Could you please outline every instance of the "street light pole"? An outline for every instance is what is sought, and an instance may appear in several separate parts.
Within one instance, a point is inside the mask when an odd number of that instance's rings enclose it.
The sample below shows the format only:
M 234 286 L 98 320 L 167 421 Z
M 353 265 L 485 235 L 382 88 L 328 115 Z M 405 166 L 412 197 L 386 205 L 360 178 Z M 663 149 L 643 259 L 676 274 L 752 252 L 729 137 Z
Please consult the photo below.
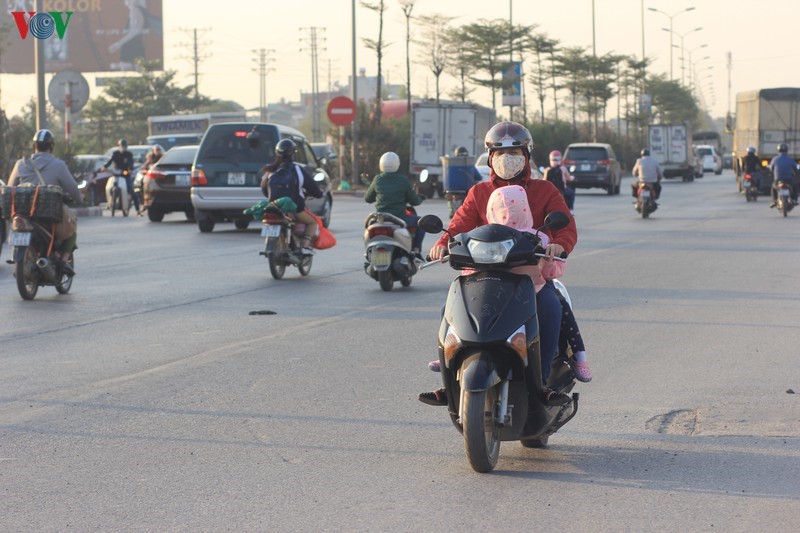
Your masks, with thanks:
M 670 29 L 662 28 L 665 31 L 670 31 L 671 37 L 673 33 L 675 33 L 680 38 L 681 44 L 680 46 L 681 50 L 681 85 L 685 86 L 685 55 L 684 38 L 690 34 L 699 31 L 703 29 L 702 27 L 698 27 L 694 29 L 689 31 L 682 34 L 676 33 Z
M 673 41 L 672 37 L 673 27 L 673 19 L 679 14 L 694 10 L 694 7 L 689 7 L 674 13 L 671 15 L 665 12 L 648 6 L 648 10 L 655 12 L 660 13 L 668 17 L 670 22 L 669 26 L 670 36 L 670 80 L 674 79 L 673 78 Z

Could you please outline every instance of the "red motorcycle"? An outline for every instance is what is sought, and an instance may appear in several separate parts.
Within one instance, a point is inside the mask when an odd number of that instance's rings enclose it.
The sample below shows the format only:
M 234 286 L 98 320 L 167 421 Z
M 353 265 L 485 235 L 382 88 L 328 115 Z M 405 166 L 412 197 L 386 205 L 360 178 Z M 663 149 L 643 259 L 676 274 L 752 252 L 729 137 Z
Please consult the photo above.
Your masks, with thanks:
M 658 208 L 654 197 L 656 196 L 654 187 L 650 184 L 645 182 L 639 182 L 636 202 L 635 200 L 634 205 L 637 212 L 640 213 L 642 218 L 644 219 L 648 218 L 650 213 L 654 212 Z
M 743 177 L 742 184 L 743 189 L 747 202 L 756 201 L 758 197 L 759 193 L 758 188 L 758 183 L 755 176 L 750 173 L 745 173 Z

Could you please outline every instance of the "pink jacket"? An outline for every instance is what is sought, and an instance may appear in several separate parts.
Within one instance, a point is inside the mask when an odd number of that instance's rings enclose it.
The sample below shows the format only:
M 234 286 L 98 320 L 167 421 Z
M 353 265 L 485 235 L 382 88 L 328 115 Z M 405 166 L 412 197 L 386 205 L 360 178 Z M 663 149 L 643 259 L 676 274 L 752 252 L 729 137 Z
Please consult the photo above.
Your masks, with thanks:
M 486 216 L 489 223 L 501 224 L 506 225 L 521 231 L 536 232 L 533 228 L 533 220 L 527 198 L 527 192 L 519 185 L 510 185 L 495 190 L 489 197 Z M 536 292 L 540 291 L 546 281 L 562 276 L 564 271 L 564 263 L 559 261 L 543 261 L 537 266 L 523 266 L 512 269 L 514 273 L 527 274 L 533 279 Z M 541 231 L 542 247 L 546 247 L 549 242 L 549 236 Z

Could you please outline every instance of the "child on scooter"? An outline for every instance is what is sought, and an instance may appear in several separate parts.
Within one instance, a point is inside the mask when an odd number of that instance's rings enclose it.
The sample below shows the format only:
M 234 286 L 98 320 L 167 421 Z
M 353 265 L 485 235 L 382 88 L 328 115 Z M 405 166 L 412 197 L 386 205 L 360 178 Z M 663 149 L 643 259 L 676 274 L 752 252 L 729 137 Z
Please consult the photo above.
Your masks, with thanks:
M 496 189 L 491 195 L 487 207 L 487 223 L 503 224 L 521 231 L 535 232 L 525 190 L 519 185 L 510 185 Z M 571 365 L 576 378 L 582 382 L 591 382 L 592 376 L 587 360 L 585 347 L 574 315 L 568 303 L 559 293 L 562 309 L 561 336 L 571 347 L 573 354 Z M 528 274 L 532 279 L 536 293 L 549 281 L 563 275 L 565 263 L 558 261 L 548 261 L 542 260 L 539 265 L 515 267 L 511 272 Z M 445 389 L 440 389 L 432 392 L 421 393 L 418 398 L 422 402 L 431 405 L 447 405 Z M 428 366 L 432 371 L 440 372 L 440 361 L 436 360 L 430 362 Z M 542 240 L 542 248 L 547 246 L 549 238 L 543 231 L 538 234 Z

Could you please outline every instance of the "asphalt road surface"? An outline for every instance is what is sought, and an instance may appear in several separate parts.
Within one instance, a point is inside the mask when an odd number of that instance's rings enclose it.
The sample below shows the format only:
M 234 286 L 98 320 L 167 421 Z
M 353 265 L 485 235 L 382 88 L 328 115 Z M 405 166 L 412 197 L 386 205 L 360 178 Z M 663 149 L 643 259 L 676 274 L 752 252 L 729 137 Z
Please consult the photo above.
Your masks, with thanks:
M 256 225 L 243 232 L 226 223 L 206 235 L 174 213 L 162 223 L 108 216 L 80 219 L 75 283 L 69 296 L 43 287 L 33 303 L 20 300 L 9 264 L 0 267 L 0 531 L 530 531 L 560 528 L 575 531 L 797 531 L 800 514 L 800 275 L 800 209 L 783 218 L 763 199 L 748 205 L 729 171 L 689 183 L 666 180 L 659 209 L 646 221 L 632 209 L 628 178 L 619 197 L 598 190 L 578 192 L 575 212 L 580 238 L 564 275 L 587 346 L 595 380 L 577 387 L 581 395 L 580 413 L 539 451 L 505 441 L 497 467 L 492 474 L 473 473 L 465 458 L 462 439 L 444 410 L 418 403 L 417 393 L 439 386 L 439 377 L 425 368 L 435 356 L 439 313 L 454 271 L 443 265 L 416 275 L 410 288 L 385 293 L 363 272 L 361 239 L 368 206 L 359 197 L 336 196 L 331 227 L 339 245 L 317 254 L 308 279 L 289 267 L 284 281 L 271 280 Z M 445 202 L 431 199 L 419 212 L 447 215 Z

